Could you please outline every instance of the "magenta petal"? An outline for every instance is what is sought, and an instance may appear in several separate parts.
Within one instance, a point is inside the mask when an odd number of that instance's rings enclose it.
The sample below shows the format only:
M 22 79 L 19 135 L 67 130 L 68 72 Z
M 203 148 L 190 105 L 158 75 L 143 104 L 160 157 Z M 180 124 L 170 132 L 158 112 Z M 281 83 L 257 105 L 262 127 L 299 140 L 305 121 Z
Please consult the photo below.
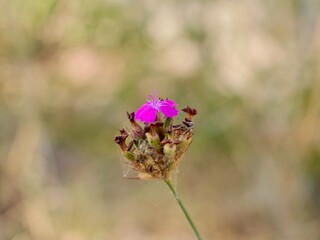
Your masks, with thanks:
M 175 107 L 177 104 L 172 100 L 169 99 L 161 101 L 161 103 L 166 103 L 164 104 L 172 107 Z
M 153 108 L 147 103 L 147 104 L 142 105 L 135 113 L 135 119 L 140 121 L 142 122 L 151 123 L 149 122 L 154 122 L 156 118 L 157 110 Z
M 178 115 L 178 110 L 175 108 L 176 104 L 171 100 L 163 100 L 159 105 L 159 110 L 167 117 L 173 117 Z

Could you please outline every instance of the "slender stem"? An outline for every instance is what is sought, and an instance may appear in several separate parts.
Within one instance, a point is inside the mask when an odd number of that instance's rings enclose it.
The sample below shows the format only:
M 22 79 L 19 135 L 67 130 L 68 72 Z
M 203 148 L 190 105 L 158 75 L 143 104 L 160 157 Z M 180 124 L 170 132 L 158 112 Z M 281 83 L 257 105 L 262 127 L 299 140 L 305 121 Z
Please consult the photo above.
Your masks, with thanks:
M 184 214 L 192 228 L 194 232 L 197 237 L 198 240 L 202 240 L 202 237 L 201 237 L 199 232 L 192 220 L 185 207 L 183 203 L 179 197 L 177 193 L 172 184 L 170 179 L 165 180 L 165 181 L 168 186 L 173 194 L 176 200 Z

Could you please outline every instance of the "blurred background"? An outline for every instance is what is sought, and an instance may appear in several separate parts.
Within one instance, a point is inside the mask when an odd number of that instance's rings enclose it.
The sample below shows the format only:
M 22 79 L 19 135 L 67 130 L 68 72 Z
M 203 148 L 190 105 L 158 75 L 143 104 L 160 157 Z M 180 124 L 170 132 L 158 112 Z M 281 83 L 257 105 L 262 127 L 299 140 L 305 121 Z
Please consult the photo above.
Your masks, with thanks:
M 122 178 L 122 157 L 113 139 L 120 127 L 128 125 L 125 111 L 135 111 L 153 90 L 157 90 L 160 97 L 173 99 L 182 107 L 188 104 L 198 110 L 194 140 L 180 167 L 177 183 L 178 190 L 204 239 L 265 239 L 320 240 L 320 28 L 319 1 L 315 0 L 173 1 L 81 0 L 16 0 L 6 1 L 2 0 L 0 7 L 0 240 L 103 240 L 115 239 L 144 240 L 191 240 L 195 238 L 184 216 L 163 182 L 130 180 Z

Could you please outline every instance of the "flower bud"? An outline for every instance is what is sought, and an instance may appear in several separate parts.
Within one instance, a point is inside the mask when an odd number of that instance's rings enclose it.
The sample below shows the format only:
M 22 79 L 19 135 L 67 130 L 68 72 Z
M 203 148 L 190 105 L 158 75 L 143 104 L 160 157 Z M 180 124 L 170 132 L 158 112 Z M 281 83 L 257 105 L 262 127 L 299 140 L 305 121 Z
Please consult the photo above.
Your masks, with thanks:
M 183 127 L 182 124 L 177 124 L 179 125 L 174 125 L 173 128 L 173 139 L 177 140 L 181 140 L 182 138 L 183 131 Z
M 182 137 L 181 142 L 179 145 L 179 152 L 180 150 L 183 154 L 187 149 L 190 144 L 191 144 L 192 140 L 192 134 L 193 133 L 189 132 L 187 133 Z
M 165 134 L 165 138 L 169 138 L 171 133 L 172 133 L 172 125 L 173 119 L 168 117 L 167 117 L 164 123 L 163 130 L 164 128 Z
M 167 142 L 169 143 L 164 144 L 163 151 L 165 156 L 169 158 L 170 159 L 174 157 L 176 152 L 176 145 L 174 143 L 170 142 Z
M 157 121 L 153 123 L 155 127 L 156 132 L 158 135 L 160 139 L 161 142 L 164 138 L 165 136 L 163 125 L 164 127 L 164 123 L 159 121 Z
M 125 142 L 126 139 L 128 135 L 126 136 L 122 136 L 122 135 L 120 136 L 116 136 L 114 140 L 115 143 L 118 144 L 123 152 L 127 150 L 127 146 Z
M 134 118 L 135 118 L 135 114 L 134 112 L 130 113 L 127 112 L 127 115 L 129 120 L 131 124 L 131 126 L 132 132 L 131 132 L 133 140 L 134 139 L 139 139 L 143 138 L 144 134 L 142 127 L 136 122 Z
M 167 117 L 164 122 L 164 128 L 166 131 L 168 127 L 172 126 L 173 119 L 168 117 Z
M 161 151 L 161 147 L 160 140 L 159 136 L 156 131 L 156 126 L 153 124 L 151 124 L 145 128 L 146 133 L 145 134 L 147 138 L 148 143 L 158 151 Z
M 133 144 L 132 140 L 127 147 L 125 142 L 128 136 L 128 134 L 125 129 L 121 129 L 120 132 L 121 135 L 120 136 L 116 136 L 114 141 L 119 145 L 122 151 L 124 156 L 129 160 L 131 161 L 135 161 L 135 159 L 133 153 L 131 152 Z

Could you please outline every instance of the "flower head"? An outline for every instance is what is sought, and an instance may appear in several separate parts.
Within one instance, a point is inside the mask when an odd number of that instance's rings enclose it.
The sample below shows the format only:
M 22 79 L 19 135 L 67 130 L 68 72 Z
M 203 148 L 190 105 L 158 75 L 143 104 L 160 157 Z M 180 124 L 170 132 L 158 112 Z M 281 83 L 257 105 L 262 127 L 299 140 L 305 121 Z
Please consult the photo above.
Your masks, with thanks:
M 131 128 L 128 133 L 125 129 L 120 129 L 120 135 L 115 137 L 115 143 L 119 145 L 122 152 L 128 161 L 128 166 L 137 173 L 134 178 L 144 179 L 148 178 L 157 178 L 168 179 L 173 171 L 176 169 L 188 147 L 192 143 L 193 129 L 193 118 L 197 111 L 189 107 L 182 109 L 187 115 L 185 119 L 179 124 L 173 126 L 173 117 L 178 114 L 177 105 L 171 100 L 158 99 L 154 93 L 146 104 L 139 108 L 137 112 L 127 113 L 129 120 L 131 124 Z M 141 127 L 134 119 L 138 119 L 146 125 Z M 161 112 L 166 118 L 157 117 L 157 112 Z
M 175 107 L 178 105 L 172 100 L 168 99 L 164 100 L 165 99 L 158 99 L 157 94 L 154 90 L 153 94 L 148 96 L 148 102 L 144 104 L 136 111 L 135 115 L 135 119 L 146 123 L 154 122 L 155 121 L 157 117 L 157 113 L 160 112 L 165 116 L 170 118 L 174 117 L 178 115 L 178 111 Z

